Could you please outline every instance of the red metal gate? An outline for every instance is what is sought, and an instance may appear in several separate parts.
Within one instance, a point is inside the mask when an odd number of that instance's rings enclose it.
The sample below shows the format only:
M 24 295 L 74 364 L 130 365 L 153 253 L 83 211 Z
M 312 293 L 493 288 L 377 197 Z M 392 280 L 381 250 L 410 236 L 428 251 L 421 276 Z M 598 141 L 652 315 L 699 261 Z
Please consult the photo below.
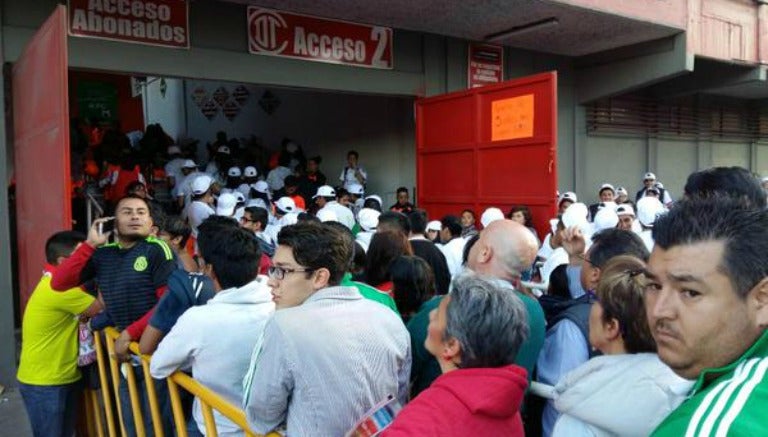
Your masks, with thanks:
M 537 230 L 543 235 L 549 228 L 548 221 L 555 213 L 557 183 L 556 156 L 557 124 L 556 72 L 549 72 L 474 89 L 418 100 L 416 106 L 418 204 L 429 212 L 430 217 L 439 218 L 446 214 L 459 214 L 465 208 L 473 209 L 478 215 L 489 206 L 499 207 L 506 214 L 514 203 L 530 206 Z
M 46 239 L 54 232 L 71 229 L 71 209 L 68 107 L 67 66 L 66 9 L 60 5 L 31 39 L 14 65 L 12 74 L 14 133 L 14 173 L 16 182 L 17 222 L 19 273 L 22 312 L 33 289 L 40 277 L 45 262 L 44 247 Z

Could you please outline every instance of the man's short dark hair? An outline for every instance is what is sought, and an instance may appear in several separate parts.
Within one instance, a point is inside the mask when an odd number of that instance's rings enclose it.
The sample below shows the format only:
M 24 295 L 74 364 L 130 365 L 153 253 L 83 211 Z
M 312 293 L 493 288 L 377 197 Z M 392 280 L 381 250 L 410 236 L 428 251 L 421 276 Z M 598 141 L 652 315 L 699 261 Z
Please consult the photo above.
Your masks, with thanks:
M 207 264 L 210 264 L 222 289 L 227 289 L 235 287 L 241 287 L 253 281 L 257 277 L 261 254 L 259 244 L 251 233 L 241 227 L 225 227 L 218 231 L 216 237 L 209 240 L 207 244 L 200 248 L 201 254 Z
M 469 257 L 469 254 L 473 246 L 476 244 L 480 237 L 480 233 L 475 233 L 467 240 L 464 246 L 462 254 L 462 265 L 467 265 Z
M 115 211 L 117 211 L 118 210 L 120 205 L 124 200 L 129 199 L 136 199 L 140 200 L 144 202 L 149 212 L 150 210 L 151 212 L 151 206 L 148 200 L 142 197 L 135 194 L 129 194 L 120 198 L 115 205 Z
M 364 202 L 363 207 L 373 209 L 380 212 L 382 211 L 382 207 L 379 201 L 375 198 L 367 198 Z
M 78 244 L 83 242 L 86 240 L 86 236 L 82 233 L 77 231 L 64 231 L 53 234 L 46 242 L 45 248 L 46 260 L 49 264 L 56 264 L 58 257 L 68 257 L 73 251 Z
M 355 250 L 354 243 L 355 245 L 355 239 L 352 231 L 343 224 L 337 221 L 329 221 L 321 223 L 331 232 L 336 232 L 339 239 L 343 240 L 344 244 L 350 245 L 350 262 L 346 271 L 350 271 L 354 262 Z M 365 258 L 365 252 L 363 249 L 363 258 Z
M 215 215 L 211 215 L 202 222 L 198 227 L 197 245 L 200 253 L 202 254 L 209 244 L 219 238 L 219 232 L 232 228 L 238 228 L 239 224 L 234 218 L 230 217 Z
M 348 150 L 347 157 L 349 157 L 351 155 L 355 157 L 357 160 L 359 157 L 359 156 L 358 152 L 354 150 L 350 150 L 349 152 Z
M 161 230 L 169 234 L 171 238 L 182 237 L 180 243 L 180 247 L 185 247 L 188 239 L 191 234 L 191 228 L 187 223 L 178 216 L 167 216 L 163 222 L 161 228 Z
M 744 198 L 751 202 L 755 208 L 766 209 L 766 194 L 758 177 L 741 167 L 714 167 L 689 174 L 684 190 L 685 196 L 710 196 L 717 193 L 738 198 Z
M 599 232 L 592 237 L 592 245 L 589 251 L 589 262 L 600 269 L 611 259 L 620 255 L 631 255 L 644 261 L 648 261 L 649 253 L 647 248 L 638 235 L 633 232 L 610 227 Z
M 396 191 L 396 194 L 398 194 L 402 192 L 408 193 L 409 191 L 407 187 L 403 186 L 399 187 L 398 187 Z
M 262 231 L 266 229 L 268 222 L 268 214 L 267 210 L 261 207 L 253 206 L 251 207 L 246 207 L 243 211 L 250 214 L 252 220 L 261 224 L 261 229 Z
M 428 220 L 427 213 L 422 209 L 415 209 L 408 214 L 408 218 L 412 234 L 424 234 L 426 231 L 426 227 Z
M 450 233 L 451 233 L 452 237 L 459 237 L 462 232 L 462 226 L 459 218 L 453 215 L 445 215 L 441 220 L 441 224 L 442 228 L 448 228 Z
M 338 237 L 338 233 L 329 226 L 312 222 L 303 222 L 283 227 L 278 235 L 278 245 L 290 247 L 297 263 L 303 267 L 313 271 L 323 268 L 329 269 L 330 274 L 328 285 L 332 286 L 339 284 L 349 265 L 352 254 L 352 248 Z M 308 271 L 307 275 L 313 273 Z
M 403 233 L 407 236 L 410 232 L 411 228 L 409 219 L 405 214 L 395 211 L 385 211 L 379 216 L 379 220 L 377 228 L 377 232 L 388 229 L 398 231 Z
M 350 193 L 347 189 L 343 188 L 339 188 L 335 190 L 336 194 L 336 199 L 340 199 L 344 197 L 344 196 L 348 196 L 351 194 Z M 333 200 L 333 198 L 326 198 L 329 199 Z
M 677 201 L 669 212 L 657 218 L 652 231 L 656 246 L 666 250 L 672 247 L 711 241 L 724 241 L 724 251 L 718 269 L 729 277 L 737 293 L 744 298 L 755 285 L 768 275 L 768 211 L 763 208 L 755 208 L 753 202 L 745 197 L 735 198 L 720 194 L 713 196 L 695 196 Z
M 284 182 L 284 186 L 296 187 L 299 183 L 299 179 L 295 176 L 293 175 L 289 175 L 285 177 Z

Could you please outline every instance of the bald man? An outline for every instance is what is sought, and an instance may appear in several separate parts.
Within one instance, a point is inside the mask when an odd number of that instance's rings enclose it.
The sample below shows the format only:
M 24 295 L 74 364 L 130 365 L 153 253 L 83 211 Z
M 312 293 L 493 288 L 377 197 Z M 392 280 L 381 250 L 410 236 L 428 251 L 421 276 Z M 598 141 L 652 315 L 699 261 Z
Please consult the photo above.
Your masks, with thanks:
M 515 363 L 527 369 L 529 381 L 544 341 L 546 323 L 544 313 L 536 298 L 516 288 L 522 272 L 530 268 L 536 257 L 538 246 L 537 238 L 524 226 L 511 220 L 496 220 L 481 231 L 479 239 L 470 250 L 467 260 L 467 266 L 476 273 L 493 279 L 496 284 L 516 294 L 524 303 L 527 311 L 529 330 L 529 337 L 521 346 Z

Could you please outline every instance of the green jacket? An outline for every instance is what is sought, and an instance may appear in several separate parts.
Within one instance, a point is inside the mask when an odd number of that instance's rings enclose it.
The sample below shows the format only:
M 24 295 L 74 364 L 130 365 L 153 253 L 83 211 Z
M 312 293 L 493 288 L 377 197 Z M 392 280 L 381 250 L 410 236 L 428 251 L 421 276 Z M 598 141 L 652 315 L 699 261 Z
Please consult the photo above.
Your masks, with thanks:
M 768 331 L 765 331 L 757 341 L 736 361 L 724 367 L 704 370 L 699 376 L 687 400 L 671 413 L 653 432 L 653 436 L 761 436 L 768 435 L 768 422 L 765 417 L 766 409 L 768 405 L 768 379 L 765 374 L 768 369 Z
M 345 273 L 340 284 L 341 286 L 347 286 L 356 287 L 360 293 L 364 298 L 378 302 L 390 308 L 398 314 L 400 314 L 392 297 L 388 294 L 366 284 L 352 280 L 352 275 L 349 273 Z

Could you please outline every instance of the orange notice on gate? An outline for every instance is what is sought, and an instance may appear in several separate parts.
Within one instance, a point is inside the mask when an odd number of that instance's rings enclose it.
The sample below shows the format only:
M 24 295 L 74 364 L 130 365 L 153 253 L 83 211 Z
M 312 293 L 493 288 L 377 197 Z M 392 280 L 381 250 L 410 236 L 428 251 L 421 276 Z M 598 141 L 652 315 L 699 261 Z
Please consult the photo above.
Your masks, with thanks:
M 522 96 L 494 101 L 491 104 L 491 141 L 495 141 L 508 140 L 533 137 L 534 133 L 534 94 L 529 94 Z

